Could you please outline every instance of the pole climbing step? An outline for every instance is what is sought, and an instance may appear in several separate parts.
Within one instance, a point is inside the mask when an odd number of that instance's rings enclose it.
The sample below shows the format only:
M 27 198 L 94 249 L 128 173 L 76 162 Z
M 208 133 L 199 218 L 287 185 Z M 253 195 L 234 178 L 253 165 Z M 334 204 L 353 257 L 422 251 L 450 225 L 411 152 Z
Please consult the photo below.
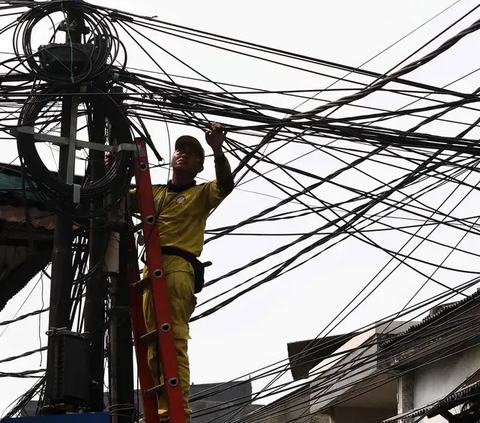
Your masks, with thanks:
M 138 365 L 144 412 L 146 423 L 159 423 L 157 396 L 159 392 L 166 393 L 169 406 L 170 423 L 185 423 L 186 419 L 183 407 L 183 400 L 179 380 L 173 333 L 170 314 L 166 281 L 163 269 L 163 262 L 159 238 L 159 231 L 154 203 L 153 193 L 145 143 L 144 139 L 137 139 L 137 150 L 135 160 L 135 175 L 137 187 L 137 199 L 143 226 L 145 241 L 146 259 L 149 272 L 149 277 L 139 280 L 138 256 L 133 233 L 131 233 L 130 246 L 132 261 L 129 276 L 133 334 Z M 161 363 L 164 383 L 156 387 L 148 363 L 147 356 L 148 344 L 156 341 L 158 348 L 158 355 Z M 143 312 L 143 289 L 149 286 L 151 288 L 156 319 L 156 326 L 157 330 L 147 333 Z

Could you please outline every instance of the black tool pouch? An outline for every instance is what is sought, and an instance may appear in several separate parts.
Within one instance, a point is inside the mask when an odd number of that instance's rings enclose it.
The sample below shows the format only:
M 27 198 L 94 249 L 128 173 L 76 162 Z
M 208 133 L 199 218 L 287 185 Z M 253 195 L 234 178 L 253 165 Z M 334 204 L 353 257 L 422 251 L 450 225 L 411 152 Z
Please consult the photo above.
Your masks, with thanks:
M 177 256 L 183 258 L 192 265 L 194 272 L 194 293 L 197 294 L 203 290 L 205 282 L 204 277 L 205 272 L 205 268 L 213 264 L 210 262 L 201 263 L 194 255 L 179 249 L 172 247 L 162 247 L 162 254 L 169 255 Z M 146 260 L 146 256 L 145 251 L 141 258 L 142 262 L 147 266 Z
M 209 262 L 203 263 L 198 260 L 198 259 L 194 258 L 196 259 L 192 261 L 188 260 L 192 266 L 194 270 L 194 274 L 195 294 L 196 294 L 200 293 L 203 289 L 205 282 L 204 276 L 205 272 L 205 267 L 207 267 L 213 263 Z
M 203 289 L 205 283 L 204 276 L 205 272 L 205 268 L 213 264 L 209 262 L 202 263 L 192 254 L 176 248 L 174 247 L 162 247 L 162 254 L 169 255 L 177 256 L 183 258 L 192 265 L 194 272 L 194 293 L 196 294 L 200 293 Z

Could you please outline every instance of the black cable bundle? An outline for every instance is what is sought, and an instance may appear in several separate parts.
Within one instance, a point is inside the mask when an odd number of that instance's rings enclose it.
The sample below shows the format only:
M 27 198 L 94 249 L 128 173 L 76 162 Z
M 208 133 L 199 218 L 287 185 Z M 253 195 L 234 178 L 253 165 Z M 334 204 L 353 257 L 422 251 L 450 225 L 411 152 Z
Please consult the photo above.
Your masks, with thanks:
M 58 206 L 63 210 L 79 216 L 78 204 L 73 203 L 74 186 L 62 181 L 47 168 L 37 151 L 33 134 L 20 131 L 17 136 L 17 145 L 19 156 L 23 162 L 27 172 L 35 186 L 37 195 L 42 195 Z M 115 191 L 115 198 L 127 193 L 133 170 L 132 151 L 122 150 L 115 154 L 115 162 L 103 177 L 92 183 L 84 183 L 80 188 L 80 200 L 83 205 L 88 205 L 93 198 L 104 197 Z M 128 119 L 116 103 L 109 95 L 89 85 L 87 92 L 80 97 L 80 102 L 86 103 L 86 106 L 103 110 L 106 118 L 111 124 L 112 133 L 117 145 L 133 145 L 133 140 Z M 59 86 L 54 86 L 33 94 L 22 109 L 18 123 L 18 127 L 32 127 L 37 124 L 44 108 L 53 103 L 60 102 L 62 97 L 66 95 L 75 95 L 78 90 L 75 86 L 68 90 Z M 88 218 L 92 215 L 87 213 Z
M 92 5 L 82 2 L 49 1 L 51 2 L 38 3 L 20 17 L 14 33 L 13 46 L 17 59 L 21 60 L 28 71 L 34 74 L 40 79 L 56 84 L 70 84 L 93 80 L 109 72 L 112 65 L 118 58 L 120 47 L 116 30 L 105 12 Z M 32 47 L 32 32 L 39 22 L 47 18 L 53 23 L 51 15 L 57 12 L 61 12 L 66 16 L 72 12 L 81 14 L 84 24 L 80 31 L 85 34 L 91 34 L 84 44 L 76 44 L 71 41 L 69 25 L 64 21 L 56 28 L 52 38 L 53 42 L 58 31 L 65 31 L 70 42 L 63 44 L 50 44 L 43 46 L 35 53 Z M 64 64 L 62 58 L 66 59 Z

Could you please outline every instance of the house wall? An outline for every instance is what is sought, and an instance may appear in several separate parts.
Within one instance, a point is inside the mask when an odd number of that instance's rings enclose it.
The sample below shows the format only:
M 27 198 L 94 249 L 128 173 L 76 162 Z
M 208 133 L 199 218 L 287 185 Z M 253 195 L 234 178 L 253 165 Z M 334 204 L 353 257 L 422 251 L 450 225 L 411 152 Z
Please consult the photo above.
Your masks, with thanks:
M 381 423 L 385 419 L 390 417 L 396 414 L 396 408 L 387 409 L 355 407 L 334 407 L 331 413 L 332 423 L 363 423 L 367 422 L 374 423 Z
M 448 358 L 423 367 L 414 371 L 413 379 L 414 381 L 414 390 L 413 397 L 414 407 L 417 408 L 442 398 L 449 394 L 480 368 L 480 347 L 473 347 L 468 350 Z M 424 423 L 442 423 L 447 421 L 439 415 L 431 419 L 424 419 Z M 467 381 L 467 385 L 480 380 L 480 376 Z
M 375 371 L 375 362 L 372 364 L 372 357 L 374 357 L 377 351 L 377 344 L 366 348 L 360 348 L 358 347 L 374 335 L 374 331 L 370 331 L 355 337 L 344 345 L 340 350 L 357 349 L 345 356 L 339 356 L 334 358 L 328 363 L 328 367 L 322 372 L 320 378 L 311 382 L 311 414 L 319 412 L 333 400 L 341 395 L 351 387 L 355 383 L 367 377 Z M 363 365 L 357 365 L 363 361 L 368 361 Z M 325 359 L 323 363 L 328 362 Z M 320 369 L 322 367 L 316 366 Z
M 311 413 L 314 414 L 319 412 L 326 407 L 333 401 L 352 388 L 357 383 L 368 379 L 373 373 L 377 371 L 377 361 L 376 357 L 378 350 L 378 345 L 372 342 L 368 343 L 367 341 L 378 335 L 387 333 L 391 334 L 400 333 L 404 331 L 417 322 L 413 321 L 408 322 L 398 321 L 382 323 L 375 328 L 360 334 L 354 337 L 337 350 L 334 355 L 324 360 L 310 371 L 310 377 L 321 374 L 316 380 L 312 380 L 310 384 L 311 388 Z M 367 344 L 367 347 L 361 348 L 361 344 Z M 345 351 L 344 355 L 340 354 Z
M 256 413 L 251 415 L 250 418 L 247 417 L 246 421 L 256 421 L 262 423 L 332 423 L 332 421 L 328 415 L 319 413 L 314 414 L 310 414 L 310 406 L 309 401 L 310 397 L 308 392 L 299 393 L 295 391 L 292 396 L 287 396 L 275 402 L 265 406 Z
M 298 423 L 310 423 L 310 412 L 309 410 L 310 406 L 309 401 L 310 397 L 308 392 L 289 398 L 284 398 L 271 405 L 271 411 L 266 414 L 260 414 L 261 413 L 267 411 L 262 409 L 257 418 L 260 422 L 264 419 L 265 423 L 286 423 L 294 420 Z M 270 408 L 267 405 L 265 409 Z

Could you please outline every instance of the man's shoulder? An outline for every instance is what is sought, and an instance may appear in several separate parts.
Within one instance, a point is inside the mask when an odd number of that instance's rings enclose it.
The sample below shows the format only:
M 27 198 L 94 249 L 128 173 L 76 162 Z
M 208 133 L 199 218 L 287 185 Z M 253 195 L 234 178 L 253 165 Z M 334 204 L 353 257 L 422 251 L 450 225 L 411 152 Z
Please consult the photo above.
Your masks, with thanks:
M 228 195 L 231 191 L 225 193 L 222 186 L 219 183 L 217 179 L 215 179 L 210 181 L 202 183 L 203 184 L 197 185 L 203 190 L 209 192 L 211 192 L 222 197 L 222 198 L 228 196 Z
M 192 188 L 198 192 L 201 192 L 206 193 L 213 189 L 216 189 L 217 185 L 217 182 L 215 178 L 214 180 L 203 182 L 199 184 L 195 185 L 196 186 Z
M 209 195 L 209 191 L 211 190 L 212 185 L 215 181 L 208 181 L 206 182 L 198 183 L 184 192 L 184 195 L 188 197 L 194 198 L 199 201 Z
M 201 191 L 208 187 L 212 182 L 213 181 L 206 181 L 208 182 L 197 183 L 186 190 L 184 191 L 187 192 L 196 192 Z

